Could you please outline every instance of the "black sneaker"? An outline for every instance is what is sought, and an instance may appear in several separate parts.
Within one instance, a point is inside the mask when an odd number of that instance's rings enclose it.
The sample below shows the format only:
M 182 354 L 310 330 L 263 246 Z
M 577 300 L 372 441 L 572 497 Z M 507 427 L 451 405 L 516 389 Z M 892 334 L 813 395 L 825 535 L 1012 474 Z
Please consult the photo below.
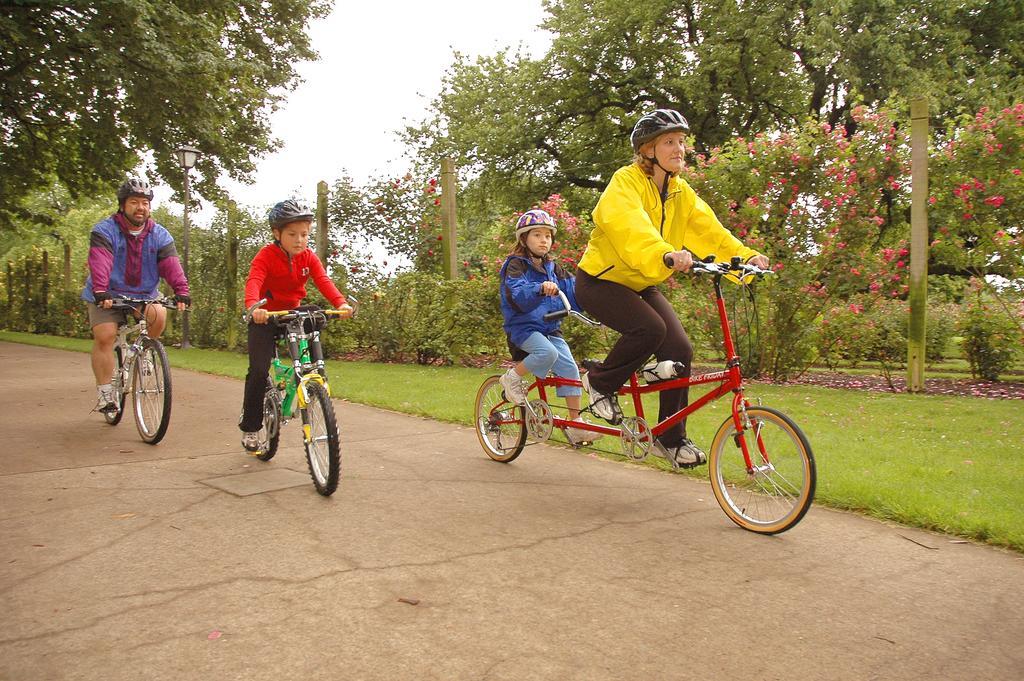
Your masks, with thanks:
M 617 394 L 607 394 L 601 393 L 593 389 L 589 380 L 589 372 L 582 377 L 583 389 L 587 392 L 590 404 L 590 410 L 594 415 L 607 421 L 613 425 L 618 425 L 623 420 L 623 415 L 617 399 Z

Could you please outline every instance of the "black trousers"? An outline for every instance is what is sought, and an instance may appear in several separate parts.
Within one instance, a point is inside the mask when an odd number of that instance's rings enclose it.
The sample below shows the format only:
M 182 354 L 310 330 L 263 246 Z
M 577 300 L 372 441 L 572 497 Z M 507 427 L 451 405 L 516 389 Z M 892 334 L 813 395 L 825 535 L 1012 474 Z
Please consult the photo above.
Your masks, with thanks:
M 693 347 L 672 306 L 657 287 L 649 287 L 639 292 L 617 283 L 596 278 L 579 269 L 576 279 L 576 298 L 583 309 L 592 317 L 622 335 L 604 360 L 589 370 L 589 381 L 594 389 L 605 394 L 614 392 L 628 382 L 630 375 L 642 367 L 653 354 L 658 361 L 671 360 L 685 364 L 684 376 L 690 376 L 693 356 Z M 663 391 L 659 393 L 659 421 L 666 419 L 688 403 L 688 388 Z M 659 437 L 666 446 L 673 446 L 686 436 L 686 420 L 684 419 Z
M 266 391 L 269 368 L 274 356 L 276 327 L 272 324 L 256 324 L 251 322 L 248 326 L 248 344 L 249 366 L 245 381 L 242 417 L 239 426 L 243 432 L 256 432 L 262 427 L 263 403 Z

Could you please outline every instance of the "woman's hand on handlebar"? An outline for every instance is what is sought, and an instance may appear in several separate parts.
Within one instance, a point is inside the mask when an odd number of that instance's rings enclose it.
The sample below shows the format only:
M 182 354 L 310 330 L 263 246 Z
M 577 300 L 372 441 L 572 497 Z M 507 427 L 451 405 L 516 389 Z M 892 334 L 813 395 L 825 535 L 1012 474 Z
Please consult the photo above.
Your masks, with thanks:
M 686 273 L 691 269 L 693 261 L 691 253 L 685 250 L 671 252 L 667 253 L 663 256 L 664 263 L 673 270 Z
M 541 294 L 546 296 L 553 297 L 558 295 L 559 290 L 558 285 L 554 282 L 546 281 L 541 284 Z
M 768 257 L 763 255 L 756 255 L 748 260 L 747 264 L 753 265 L 763 270 L 769 269 L 770 262 Z

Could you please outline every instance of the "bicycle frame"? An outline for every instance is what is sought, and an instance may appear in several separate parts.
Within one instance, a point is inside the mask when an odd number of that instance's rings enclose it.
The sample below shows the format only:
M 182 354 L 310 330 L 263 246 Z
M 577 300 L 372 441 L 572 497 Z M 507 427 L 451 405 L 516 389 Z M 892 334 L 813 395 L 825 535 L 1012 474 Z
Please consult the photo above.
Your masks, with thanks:
M 123 361 L 120 374 L 118 378 L 119 384 L 114 387 L 122 391 L 126 388 L 134 363 L 141 352 L 143 342 L 148 337 L 148 324 L 145 313 L 145 308 L 143 307 L 141 316 L 138 320 L 128 316 L 124 323 L 118 325 L 117 336 L 114 346 L 122 348 L 122 355 Z M 146 301 L 130 299 L 126 299 L 118 308 L 130 312 L 138 309 L 131 303 L 164 304 L 161 300 Z
M 319 329 L 315 325 L 312 332 L 305 332 L 304 323 L 309 316 L 287 321 L 283 338 L 287 347 L 291 363 L 281 360 L 275 346 L 275 355 L 271 365 L 272 380 L 276 388 L 285 392 L 282 401 L 282 412 L 287 419 L 294 414 L 294 401 L 298 399 L 298 408 L 303 409 L 307 406 L 308 392 L 306 387 L 310 381 L 320 383 L 331 394 L 326 374 Z
M 642 398 L 645 394 L 717 383 L 716 387 L 649 429 L 653 438 L 657 437 L 679 422 L 706 405 L 730 392 L 734 393 L 731 410 L 734 425 L 738 433 L 742 433 L 750 425 L 744 414 L 750 405 L 743 392 L 743 379 L 740 367 L 740 359 L 736 352 L 721 286 L 721 278 L 730 271 L 729 267 L 710 263 L 694 263 L 694 271 L 712 275 L 718 314 L 723 335 L 723 346 L 726 358 L 725 369 L 696 376 L 676 378 L 643 385 L 639 381 L 636 372 L 631 376 L 628 384 L 619 389 L 617 395 L 630 397 L 637 417 L 646 421 Z M 561 428 L 569 427 L 619 437 L 623 432 L 621 428 L 553 417 L 551 426 Z M 536 389 L 540 400 L 548 403 L 547 388 L 562 386 L 582 387 L 582 381 L 555 377 L 546 377 L 535 380 L 527 390 Z M 753 470 L 754 466 L 745 438 L 737 438 L 748 470 Z M 766 464 L 770 463 L 763 443 L 758 436 L 757 441 L 761 460 Z M 528 402 L 526 408 L 532 410 Z

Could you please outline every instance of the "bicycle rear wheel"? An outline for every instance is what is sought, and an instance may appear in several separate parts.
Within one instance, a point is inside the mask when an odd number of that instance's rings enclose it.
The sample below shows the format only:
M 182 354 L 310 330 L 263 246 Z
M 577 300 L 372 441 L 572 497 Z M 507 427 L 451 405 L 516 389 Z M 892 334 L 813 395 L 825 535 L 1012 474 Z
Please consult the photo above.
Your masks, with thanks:
M 491 376 L 484 381 L 478 390 L 475 409 L 476 432 L 481 445 L 489 457 L 496 461 L 506 463 L 510 462 L 519 456 L 525 445 L 527 434 L 523 408 L 514 405 L 506 399 L 498 376 Z
M 337 487 L 340 475 L 340 444 L 336 416 L 325 386 L 315 382 L 309 382 L 307 386 L 308 400 L 304 413 L 304 434 L 306 457 L 312 479 L 317 490 L 321 495 L 328 496 L 334 493 Z
M 134 363 L 133 380 L 133 410 L 138 431 L 143 441 L 149 444 L 156 444 L 165 436 L 169 424 L 171 408 L 171 381 L 169 364 L 164 346 L 157 340 L 145 337 L 142 342 L 142 348 Z
M 108 412 L 103 413 L 104 418 L 109 425 L 116 425 L 121 421 L 124 411 L 124 407 L 126 399 L 126 383 L 123 370 L 124 360 L 123 348 L 119 345 L 115 345 L 114 351 L 115 355 L 115 368 L 111 383 L 115 392 L 115 400 L 118 407 L 117 411 L 112 413 Z
M 799 427 L 786 415 L 774 409 L 758 406 L 745 409 L 750 426 L 738 434 L 732 418 L 727 418 L 714 437 L 709 458 L 710 481 L 717 501 L 730 519 L 743 528 L 756 533 L 775 534 L 788 530 L 800 521 L 812 504 L 816 482 L 816 468 L 810 445 Z M 748 469 L 741 449 L 740 438 L 746 443 L 752 466 Z

